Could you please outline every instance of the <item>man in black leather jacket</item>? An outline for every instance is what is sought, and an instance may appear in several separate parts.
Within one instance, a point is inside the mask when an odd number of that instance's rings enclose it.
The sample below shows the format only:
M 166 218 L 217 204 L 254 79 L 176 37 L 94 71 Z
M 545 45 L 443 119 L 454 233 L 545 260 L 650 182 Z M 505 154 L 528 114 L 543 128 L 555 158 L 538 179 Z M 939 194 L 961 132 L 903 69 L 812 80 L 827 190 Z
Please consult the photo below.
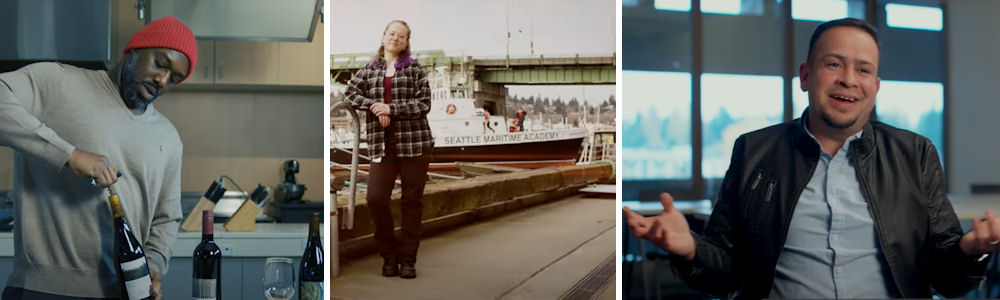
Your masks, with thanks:
M 717 295 L 732 295 L 739 298 L 800 297 L 931 297 L 932 290 L 948 297 L 962 297 L 983 279 L 989 253 L 997 249 L 1000 239 L 1000 218 L 989 209 L 981 219 L 973 219 L 973 231 L 963 234 L 958 218 L 945 194 L 941 167 L 936 150 L 926 138 L 870 119 L 879 85 L 877 32 L 869 23 L 855 19 L 840 19 L 821 24 L 812 35 L 808 60 L 800 66 L 801 88 L 809 93 L 810 106 L 799 119 L 744 134 L 737 139 L 715 208 L 703 235 L 691 233 L 682 214 L 674 208 L 669 194 L 660 195 L 665 213 L 654 217 L 643 217 L 625 208 L 628 226 L 637 237 L 646 239 L 670 253 L 675 271 L 694 288 Z M 790 227 L 793 218 L 815 218 L 833 225 L 830 215 L 836 197 L 824 198 L 831 206 L 818 206 L 820 214 L 808 215 L 797 208 L 821 160 L 845 154 L 853 169 L 848 192 L 860 195 L 861 219 L 868 220 L 858 232 L 874 229 L 873 255 L 883 267 L 872 266 L 885 281 L 858 282 L 850 280 L 855 274 L 838 275 L 840 287 L 828 290 L 807 276 L 782 279 L 800 285 L 776 294 L 776 274 L 798 273 L 776 268 L 782 255 L 788 255 L 789 231 L 801 233 L 804 228 Z M 814 243 L 809 246 L 830 251 L 837 239 L 828 228 L 812 228 L 810 233 L 832 238 L 830 243 Z M 882 294 L 851 294 L 852 289 L 885 284 Z M 826 266 L 827 273 L 841 272 L 831 264 Z M 845 239 L 859 239 L 858 235 L 844 235 Z

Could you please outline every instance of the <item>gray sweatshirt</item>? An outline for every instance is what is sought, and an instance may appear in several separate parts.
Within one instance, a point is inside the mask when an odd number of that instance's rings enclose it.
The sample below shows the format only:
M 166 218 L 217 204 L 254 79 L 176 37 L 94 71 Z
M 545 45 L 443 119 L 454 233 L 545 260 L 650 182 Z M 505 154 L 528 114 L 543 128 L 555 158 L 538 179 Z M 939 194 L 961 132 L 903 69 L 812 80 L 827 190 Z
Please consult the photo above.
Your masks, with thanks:
M 37 63 L 9 73 L 0 73 L 0 145 L 14 148 L 14 214 L 15 218 L 14 241 L 15 261 L 7 285 L 48 293 L 82 297 L 117 297 L 118 289 L 113 256 L 113 221 L 107 200 L 108 190 L 89 186 L 89 179 L 75 175 L 64 167 L 71 152 L 76 149 L 103 155 L 120 168 L 123 175 L 112 187 L 120 197 L 125 218 L 145 251 L 150 269 L 165 274 L 181 216 L 180 187 L 182 144 L 174 126 L 151 105 L 142 115 L 134 115 L 124 104 L 115 86 L 105 71 L 95 71 L 54 63 Z

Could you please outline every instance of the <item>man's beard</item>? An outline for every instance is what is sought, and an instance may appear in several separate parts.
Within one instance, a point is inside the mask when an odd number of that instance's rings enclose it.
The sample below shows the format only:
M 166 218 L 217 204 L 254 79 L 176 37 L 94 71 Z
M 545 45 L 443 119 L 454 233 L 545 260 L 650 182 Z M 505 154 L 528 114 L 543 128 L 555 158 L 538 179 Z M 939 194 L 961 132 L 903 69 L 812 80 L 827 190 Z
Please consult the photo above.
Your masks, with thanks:
M 143 81 L 138 79 L 136 74 L 135 67 L 137 61 L 138 55 L 133 53 L 124 63 L 120 71 L 120 93 L 126 106 L 131 109 L 144 109 L 160 96 L 160 88 L 156 83 L 150 80 Z M 147 85 L 154 93 L 153 97 L 148 100 L 143 99 L 139 90 L 141 85 Z
M 821 116 L 823 120 L 828 126 L 839 129 L 846 129 L 851 127 L 859 120 L 858 115 L 844 122 L 838 123 L 833 118 L 829 113 L 823 112 Z

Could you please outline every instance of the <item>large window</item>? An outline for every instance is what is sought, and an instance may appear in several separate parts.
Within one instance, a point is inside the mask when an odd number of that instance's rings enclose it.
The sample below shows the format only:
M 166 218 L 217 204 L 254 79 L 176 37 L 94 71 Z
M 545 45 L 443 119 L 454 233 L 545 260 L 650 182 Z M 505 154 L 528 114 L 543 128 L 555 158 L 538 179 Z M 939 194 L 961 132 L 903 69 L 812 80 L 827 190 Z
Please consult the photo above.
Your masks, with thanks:
M 943 12 L 941 8 L 937 7 L 908 5 L 889 3 L 885 5 L 887 26 L 895 28 L 922 29 L 922 30 L 941 31 L 943 28 Z
M 944 142 L 944 112 L 946 108 L 944 83 L 945 77 L 943 19 L 943 12 L 938 1 L 918 0 L 897 1 L 875 0 L 877 7 L 876 12 L 883 21 L 876 24 L 881 36 L 881 50 L 879 72 L 881 86 L 876 103 L 876 113 L 879 120 L 888 124 L 915 132 L 931 140 L 938 152 L 943 164 L 946 164 L 947 146 Z
M 704 13 L 711 13 L 720 14 L 737 15 L 741 14 L 742 10 L 742 5 L 741 0 L 701 0 L 701 11 Z
M 705 13 L 737 15 L 749 13 L 760 15 L 759 9 L 765 0 L 702 0 L 700 10 Z M 691 9 L 691 0 L 653 0 L 654 9 L 661 10 L 687 12 Z M 622 0 L 623 7 L 638 7 L 639 1 L 635 0 Z
M 796 20 L 819 21 L 821 22 L 829 20 L 843 18 L 848 16 L 848 6 L 846 1 L 842 0 L 795 0 L 792 4 L 792 18 Z
M 660 10 L 683 11 L 683 12 L 690 11 L 691 5 L 689 0 L 654 0 L 654 5 L 655 9 Z
M 622 158 L 622 180 L 679 179 L 690 178 L 692 169 L 691 120 L 691 77 L 689 73 L 676 72 L 622 71 L 622 97 L 631 99 L 627 105 L 622 105 L 622 146 L 624 154 Z
M 734 142 L 739 135 L 782 122 L 783 87 L 781 76 L 756 76 L 706 73 L 702 77 L 702 109 L 703 177 L 707 179 L 718 179 L 723 177 L 728 169 Z
M 793 95 L 792 96 L 793 103 L 792 118 L 799 118 L 809 104 L 807 92 L 802 91 L 800 78 L 796 75 L 791 81 L 792 91 Z
M 943 133 L 943 118 L 944 88 L 943 84 L 935 82 L 914 82 L 882 80 L 876 104 L 876 111 L 879 120 L 890 125 L 915 132 L 931 140 L 942 158 L 944 154 Z

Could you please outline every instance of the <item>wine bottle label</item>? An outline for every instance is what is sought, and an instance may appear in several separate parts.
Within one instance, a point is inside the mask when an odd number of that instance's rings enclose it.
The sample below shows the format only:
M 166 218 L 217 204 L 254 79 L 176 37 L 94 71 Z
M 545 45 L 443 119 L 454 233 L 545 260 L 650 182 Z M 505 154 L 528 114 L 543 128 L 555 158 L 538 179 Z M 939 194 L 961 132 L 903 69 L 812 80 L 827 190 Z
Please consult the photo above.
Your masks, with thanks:
M 313 300 L 318 300 L 322 299 L 323 291 L 323 282 L 302 281 L 300 282 L 299 291 L 300 299 Z
M 216 287 L 217 279 L 204 279 L 194 278 L 192 287 L 193 295 L 192 295 L 194 300 L 216 300 Z
M 141 257 L 131 261 L 121 263 L 122 276 L 125 282 L 126 290 L 128 294 L 129 300 L 145 299 L 151 296 L 151 281 L 147 264 L 145 257 Z

